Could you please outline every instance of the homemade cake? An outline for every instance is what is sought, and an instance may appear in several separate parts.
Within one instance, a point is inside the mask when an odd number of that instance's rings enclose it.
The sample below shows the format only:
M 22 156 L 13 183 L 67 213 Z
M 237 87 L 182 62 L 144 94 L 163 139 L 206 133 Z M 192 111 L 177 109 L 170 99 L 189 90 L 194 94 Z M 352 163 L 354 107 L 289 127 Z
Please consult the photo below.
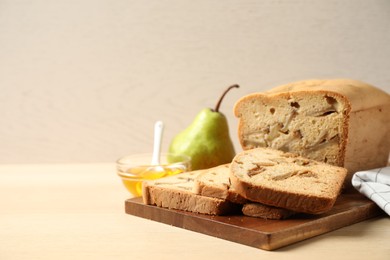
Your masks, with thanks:
M 195 177 L 203 171 L 201 170 L 197 171 L 187 172 L 176 175 L 154 180 L 146 181 L 143 182 L 143 200 L 144 204 L 153 205 L 166 208 L 181 210 L 212 215 L 224 215 L 237 209 L 236 205 L 227 200 L 197 195 L 192 192 Z
M 235 115 L 239 118 L 238 135 L 241 145 L 244 150 L 260 147 L 268 147 L 288 152 L 292 152 L 308 158 L 347 168 L 349 172 L 348 183 L 353 173 L 357 171 L 385 166 L 389 158 L 390 146 L 390 96 L 385 92 L 360 81 L 344 79 L 336 79 L 334 80 L 313 80 L 301 81 L 274 88 L 264 93 L 253 93 L 241 98 L 235 105 L 234 110 Z
M 299 156 L 291 153 L 287 153 L 269 148 L 257 148 L 241 152 L 236 155 L 230 166 L 230 178 L 232 185 L 239 194 L 249 200 L 267 205 L 288 209 L 293 211 L 314 214 L 324 213 L 332 208 L 339 194 L 346 176 L 347 172 L 345 168 L 334 166 Z

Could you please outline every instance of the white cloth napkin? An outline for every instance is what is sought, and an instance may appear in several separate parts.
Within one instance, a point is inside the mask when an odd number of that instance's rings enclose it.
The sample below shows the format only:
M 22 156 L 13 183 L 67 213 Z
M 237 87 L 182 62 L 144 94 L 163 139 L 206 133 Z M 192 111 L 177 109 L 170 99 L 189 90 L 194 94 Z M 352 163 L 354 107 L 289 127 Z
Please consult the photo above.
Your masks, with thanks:
M 353 176 L 352 181 L 352 185 L 361 193 L 373 201 L 381 208 L 390 216 L 390 166 L 386 167 L 380 168 L 364 171 L 356 172 Z

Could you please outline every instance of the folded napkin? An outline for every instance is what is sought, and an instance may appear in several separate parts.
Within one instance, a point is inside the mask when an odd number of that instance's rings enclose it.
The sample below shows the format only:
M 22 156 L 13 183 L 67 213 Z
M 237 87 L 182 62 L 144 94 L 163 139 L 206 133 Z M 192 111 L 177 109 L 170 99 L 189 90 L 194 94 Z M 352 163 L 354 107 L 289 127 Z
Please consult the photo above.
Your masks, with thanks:
M 382 168 L 379 168 L 371 170 L 356 172 L 353 176 L 352 181 L 352 185 L 361 193 L 373 201 L 381 208 L 390 216 L 390 166 Z

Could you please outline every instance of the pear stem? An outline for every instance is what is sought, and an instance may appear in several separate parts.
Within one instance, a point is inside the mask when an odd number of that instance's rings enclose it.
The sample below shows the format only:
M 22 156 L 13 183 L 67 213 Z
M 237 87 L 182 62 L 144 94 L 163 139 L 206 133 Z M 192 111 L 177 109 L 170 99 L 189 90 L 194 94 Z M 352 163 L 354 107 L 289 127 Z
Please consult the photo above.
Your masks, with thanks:
M 216 112 L 219 112 L 219 109 L 223 99 L 228 92 L 233 88 L 239 88 L 239 85 L 235 84 L 231 86 L 226 89 L 218 101 L 216 105 L 214 110 L 212 111 Z

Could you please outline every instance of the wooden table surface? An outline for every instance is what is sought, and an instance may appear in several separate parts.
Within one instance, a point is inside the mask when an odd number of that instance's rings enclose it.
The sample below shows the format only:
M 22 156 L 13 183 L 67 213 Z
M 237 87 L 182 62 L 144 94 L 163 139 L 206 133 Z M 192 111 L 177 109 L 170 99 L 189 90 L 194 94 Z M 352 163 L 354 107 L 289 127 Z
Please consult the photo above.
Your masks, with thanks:
M 330 259 L 387 259 L 390 255 L 390 218 L 384 215 L 291 245 L 275 251 L 266 251 L 239 244 L 125 214 L 124 209 L 124 201 L 130 197 L 117 176 L 114 164 L 67 164 L 29 165 L 0 165 L 0 259 L 172 259 L 263 259 L 268 256 L 274 259 L 313 259 L 326 257 Z

